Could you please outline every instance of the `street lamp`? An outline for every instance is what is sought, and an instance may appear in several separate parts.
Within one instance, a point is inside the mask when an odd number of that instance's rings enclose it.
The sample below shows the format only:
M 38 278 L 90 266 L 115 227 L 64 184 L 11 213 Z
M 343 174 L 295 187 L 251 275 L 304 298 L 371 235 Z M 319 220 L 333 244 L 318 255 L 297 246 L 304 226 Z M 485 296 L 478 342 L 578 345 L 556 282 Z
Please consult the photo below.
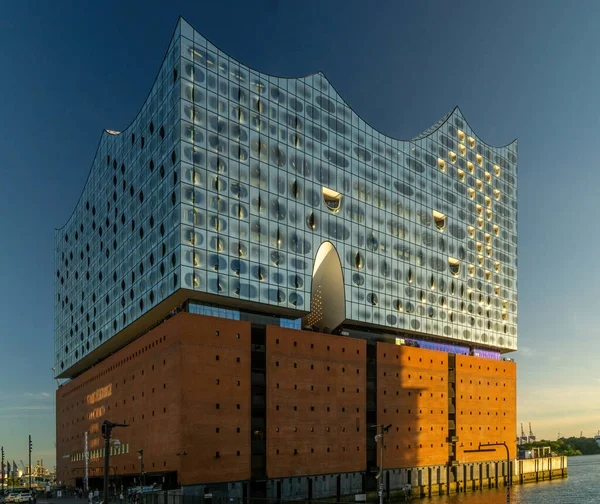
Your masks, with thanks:
M 142 487 L 143 487 L 145 483 L 144 472 L 143 452 L 143 449 L 139 449 L 141 450 L 138 450 L 139 457 L 138 458 L 140 461 L 140 483 Z
M 384 434 L 388 432 L 392 425 L 392 424 L 385 425 L 381 424 L 371 425 L 371 428 L 380 429 L 380 433 L 375 435 L 375 440 L 377 444 L 381 439 L 380 452 L 380 463 L 378 475 L 376 477 L 379 481 L 379 487 L 378 492 L 379 500 L 379 504 L 383 504 L 383 493 L 384 489 L 383 472 L 383 461 L 385 445 L 384 444 Z
M 104 467 L 104 483 L 103 488 L 104 498 L 104 504 L 108 504 L 109 475 L 110 446 L 112 429 L 115 427 L 128 427 L 128 424 L 122 423 L 117 423 L 106 420 L 102 424 L 102 434 L 105 440 Z

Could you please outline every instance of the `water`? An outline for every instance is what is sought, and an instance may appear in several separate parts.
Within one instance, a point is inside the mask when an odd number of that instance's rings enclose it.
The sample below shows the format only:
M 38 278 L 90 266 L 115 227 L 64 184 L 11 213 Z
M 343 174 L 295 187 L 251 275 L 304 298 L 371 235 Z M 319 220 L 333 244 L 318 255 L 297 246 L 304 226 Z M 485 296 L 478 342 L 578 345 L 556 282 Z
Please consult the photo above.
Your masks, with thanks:
M 600 503 L 600 455 L 569 457 L 568 462 L 568 478 L 559 479 L 522 485 L 516 484 L 511 488 L 511 504 L 577 504 Z M 416 503 L 421 502 L 431 504 L 506 504 L 506 488 L 499 489 L 476 491 L 447 496 L 441 496 L 411 501 Z

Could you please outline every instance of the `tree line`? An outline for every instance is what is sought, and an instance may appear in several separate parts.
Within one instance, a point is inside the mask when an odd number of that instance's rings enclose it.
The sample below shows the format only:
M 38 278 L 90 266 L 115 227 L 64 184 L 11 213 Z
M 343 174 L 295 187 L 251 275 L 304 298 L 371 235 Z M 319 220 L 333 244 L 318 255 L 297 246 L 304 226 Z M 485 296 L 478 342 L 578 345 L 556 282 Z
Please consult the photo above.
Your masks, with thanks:
M 600 447 L 597 443 L 594 438 L 578 437 L 563 438 L 554 441 L 544 440 L 519 445 L 519 450 L 529 450 L 533 448 L 540 448 L 550 446 L 552 452 L 561 456 L 570 456 L 587 455 L 600 454 Z

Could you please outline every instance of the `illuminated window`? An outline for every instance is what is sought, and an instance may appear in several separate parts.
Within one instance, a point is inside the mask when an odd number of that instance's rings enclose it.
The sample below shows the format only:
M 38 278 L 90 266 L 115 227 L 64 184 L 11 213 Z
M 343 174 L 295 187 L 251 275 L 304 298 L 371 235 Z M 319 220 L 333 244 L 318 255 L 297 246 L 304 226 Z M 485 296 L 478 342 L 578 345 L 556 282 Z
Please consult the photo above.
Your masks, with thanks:
M 499 166 L 498 165 L 494 165 L 494 169 L 496 176 L 500 176 L 501 172 L 501 170 Z
M 489 172 L 485 172 L 485 179 L 487 183 L 491 183 L 492 177 L 490 173 Z
M 472 188 L 468 188 L 468 194 L 469 198 L 473 200 L 475 197 L 475 190 Z
M 459 181 L 460 179 L 463 183 L 465 180 L 465 172 L 463 170 L 459 169 L 457 170 L 457 174 L 459 178 Z
M 449 158 L 452 164 L 456 163 L 457 157 L 456 153 L 452 152 L 454 151 L 449 151 Z
M 482 191 L 483 189 L 483 184 L 481 180 L 476 180 L 476 186 L 479 191 Z
M 500 232 L 499 227 L 498 225 L 494 225 L 493 228 L 494 232 L 496 236 L 499 236 Z
M 460 264 L 459 260 L 453 258 L 449 258 L 448 261 L 449 269 L 452 275 L 457 276 L 459 275 L 460 271 Z
M 445 229 L 446 223 L 446 216 L 443 214 L 434 210 L 433 213 L 433 219 L 436 226 L 438 230 L 442 231 Z
M 328 188 L 322 187 L 322 193 L 323 199 L 326 206 L 331 212 L 336 213 L 340 210 L 341 206 L 342 196 L 341 194 Z
M 472 162 L 468 161 L 467 163 L 467 167 L 468 171 L 472 174 L 474 173 L 474 164 Z
M 477 204 L 476 206 L 476 210 L 477 214 L 481 216 L 483 213 L 483 209 L 481 205 Z
M 472 137 L 468 137 L 468 142 L 471 149 L 474 149 L 475 147 L 475 139 Z
M 446 171 L 446 163 L 443 159 L 439 158 L 438 159 L 438 165 L 441 171 L 444 172 Z
M 459 144 L 458 146 L 459 152 L 463 158 L 466 154 L 466 148 L 463 144 Z
M 468 226 L 467 230 L 470 237 L 473 238 L 475 237 L 475 228 L 472 226 Z
M 465 141 L 465 133 L 463 131 L 459 130 L 458 130 L 457 134 L 459 142 L 464 143 Z
M 480 154 L 476 154 L 476 160 L 480 167 L 481 166 L 483 165 L 483 158 Z

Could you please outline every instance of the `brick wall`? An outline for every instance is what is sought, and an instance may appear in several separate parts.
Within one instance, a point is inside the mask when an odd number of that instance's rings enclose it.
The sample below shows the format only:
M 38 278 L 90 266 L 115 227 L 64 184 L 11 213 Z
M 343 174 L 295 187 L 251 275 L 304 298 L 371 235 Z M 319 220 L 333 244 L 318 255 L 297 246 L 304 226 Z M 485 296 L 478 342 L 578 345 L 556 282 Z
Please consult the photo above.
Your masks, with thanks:
M 271 478 L 344 472 L 363 471 L 366 467 L 366 341 L 311 332 L 293 330 L 269 326 L 266 335 L 267 443 L 267 474 Z
M 123 452 L 111 456 L 111 474 L 136 475 L 141 471 L 137 451 L 143 448 L 146 473 L 178 471 L 181 484 L 248 479 L 250 472 L 250 441 L 249 426 L 250 404 L 250 324 L 185 313 L 180 313 L 57 390 L 57 462 L 58 480 L 70 483 L 84 476 L 84 433 L 88 431 L 88 446 L 90 451 L 103 449 L 104 445 L 100 426 L 105 419 L 129 424 L 128 428 L 115 428 L 112 436 L 121 442 Z M 90 477 L 103 475 L 102 453 L 91 452 L 95 456 L 89 461 Z M 79 454 L 80 460 L 71 461 L 73 454 Z M 221 425 L 222 434 L 216 434 L 216 428 Z M 220 402 L 220 410 L 216 411 L 217 397 Z
M 459 440 L 457 444 L 457 457 L 460 462 L 506 459 L 505 447 L 501 446 L 494 452 L 464 453 L 464 450 L 477 449 L 480 442 L 506 442 L 510 449 L 511 458 L 516 457 L 516 363 L 510 362 L 489 360 L 477 357 L 456 355 L 456 423 Z
M 377 424 L 393 425 L 385 438 L 384 467 L 397 468 L 442 464 L 448 461 L 448 448 L 446 441 L 448 434 L 448 381 L 448 357 L 445 353 L 418 348 L 377 342 Z M 380 455 L 380 443 L 378 443 L 378 462 Z

